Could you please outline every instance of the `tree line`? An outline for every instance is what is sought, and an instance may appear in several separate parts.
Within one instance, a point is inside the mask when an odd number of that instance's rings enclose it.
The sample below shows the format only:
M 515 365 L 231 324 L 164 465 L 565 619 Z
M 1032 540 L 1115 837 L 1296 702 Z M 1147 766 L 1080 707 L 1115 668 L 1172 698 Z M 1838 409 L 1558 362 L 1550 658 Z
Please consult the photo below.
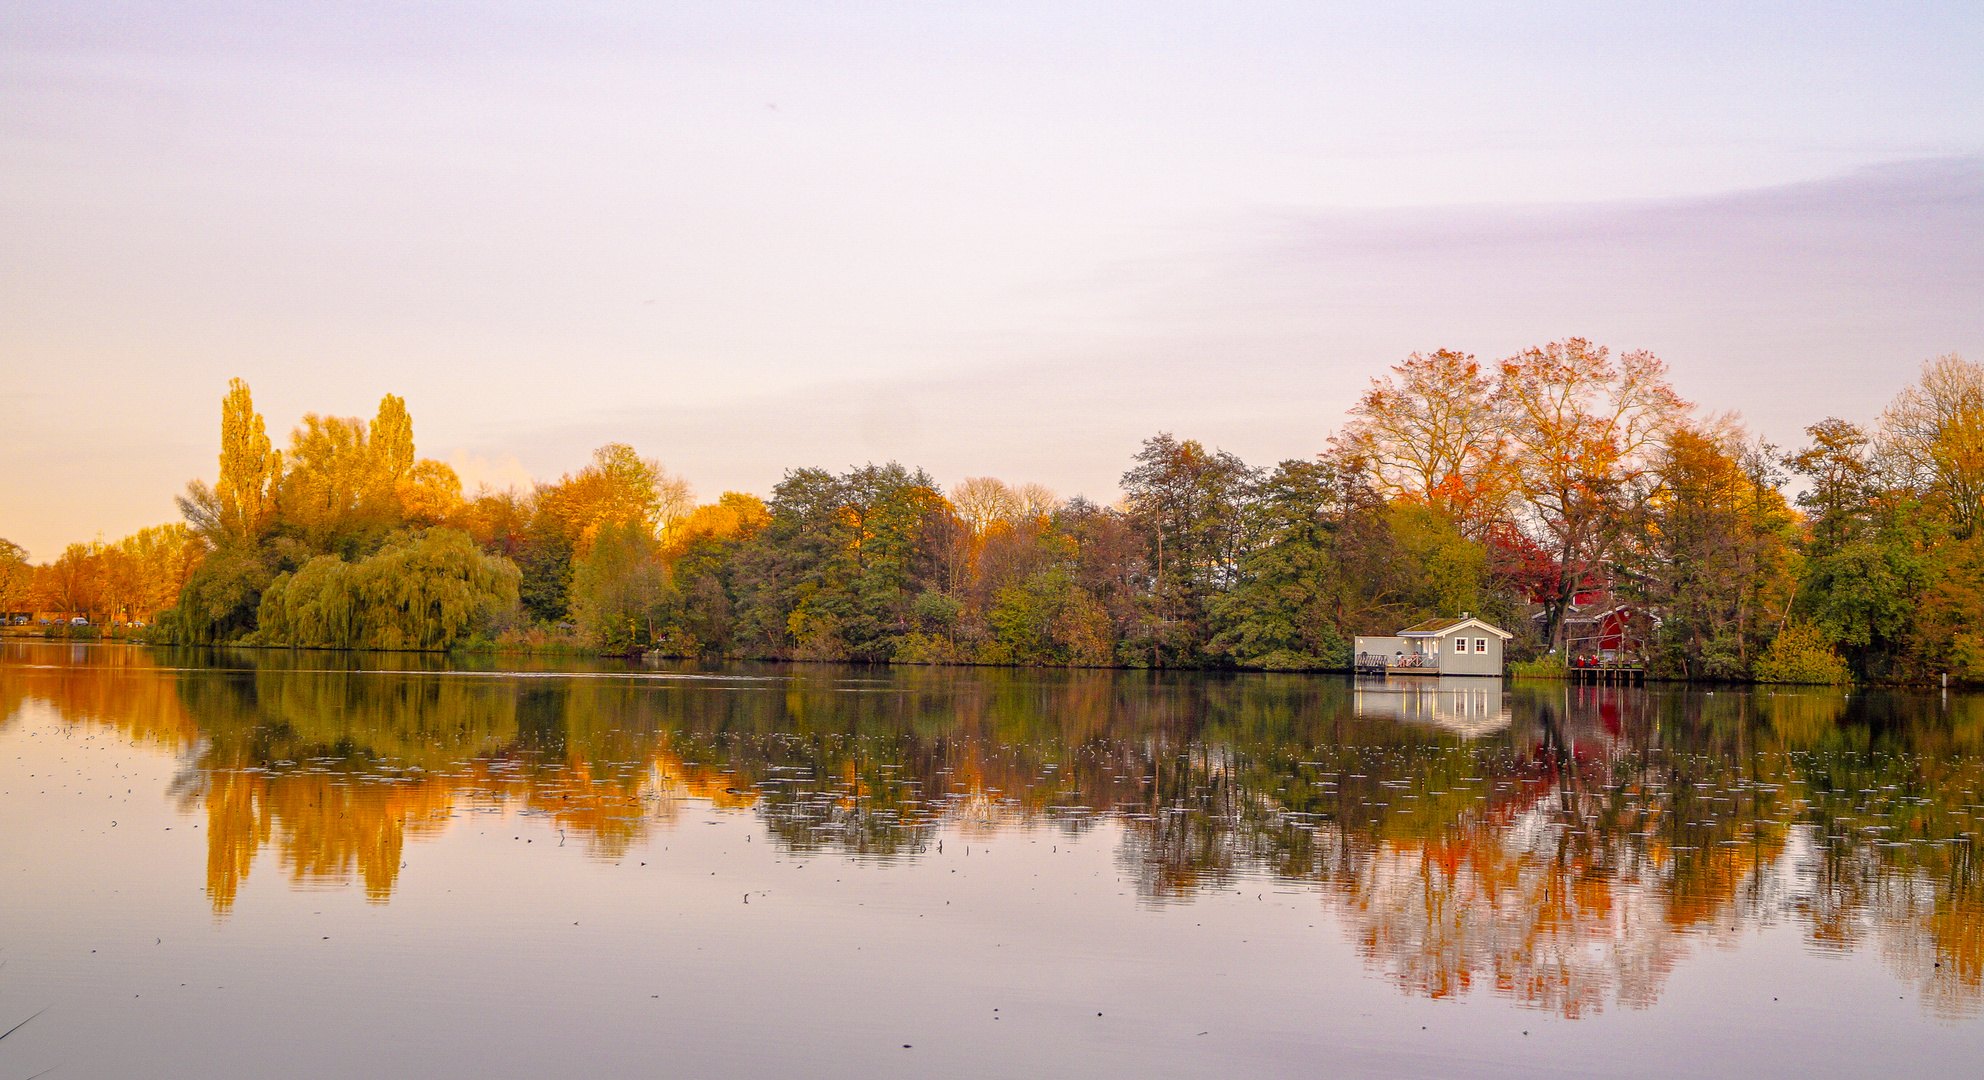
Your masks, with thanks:
M 93 622 L 142 622 L 157 611 L 173 607 L 184 584 L 207 552 L 199 537 L 181 522 L 146 528 L 111 544 L 100 541 L 70 544 L 56 559 L 40 564 L 30 564 L 24 548 L 0 538 L 0 617 L 27 619 L 38 613 L 59 613 L 64 619 L 81 617 Z
M 925 663 L 1323 669 L 1347 666 L 1350 639 L 1435 617 L 1474 613 L 1516 633 L 1510 656 L 1542 669 L 1594 648 L 1598 623 L 1656 675 L 1825 682 L 1984 677 L 1984 641 L 1972 628 L 1984 613 L 1984 369 L 1952 355 L 1932 360 L 1872 425 L 1827 418 L 1805 429 L 1810 444 L 1788 452 L 1757 439 L 1733 416 L 1706 416 L 1676 394 L 1659 359 L 1570 338 L 1489 363 L 1452 350 L 1412 355 L 1372 382 L 1319 454 L 1262 467 L 1170 432 L 1149 437 L 1132 457 L 1112 506 L 979 476 L 943 488 L 926 472 L 896 464 L 791 469 L 766 497 L 732 492 L 699 506 L 686 483 L 622 443 L 601 447 L 586 466 L 553 482 L 467 494 L 447 464 L 417 457 L 405 403 L 388 394 L 373 420 L 306 415 L 279 451 L 239 379 L 223 401 L 219 476 L 179 497 L 185 524 L 163 527 L 179 546 L 133 580 L 178 599 L 160 625 L 184 642 L 443 648 L 466 642 L 656 651 L 664 655 Z M 37 607 L 64 610 L 54 566 L 27 569 L 17 553 L 3 568 L 7 589 L 32 578 Z M 78 566 L 94 549 L 79 545 L 63 556 Z

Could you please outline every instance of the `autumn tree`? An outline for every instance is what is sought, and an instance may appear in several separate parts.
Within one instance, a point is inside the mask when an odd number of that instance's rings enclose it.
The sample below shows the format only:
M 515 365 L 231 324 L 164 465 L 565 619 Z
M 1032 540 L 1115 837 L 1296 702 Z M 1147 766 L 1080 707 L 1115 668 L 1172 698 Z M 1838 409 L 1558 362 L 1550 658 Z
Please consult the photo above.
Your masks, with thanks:
M 547 500 L 540 498 L 544 488 L 528 491 L 513 488 L 502 491 L 483 489 L 448 519 L 469 533 L 483 549 L 511 560 L 520 570 L 520 606 L 525 619 L 534 623 L 556 623 L 568 615 L 568 595 L 575 544 L 566 532 L 565 521 L 543 508 Z
M 1884 412 L 1880 421 L 1879 455 L 1893 481 L 1913 488 L 1934 510 L 1946 517 L 1952 534 L 1961 540 L 1975 532 L 1984 509 L 1984 367 L 1965 361 L 1954 353 L 1925 362 L 1918 383 L 1904 388 Z
M 117 547 L 135 563 L 140 584 L 135 601 L 135 610 L 149 617 L 174 605 L 180 592 L 209 552 L 209 544 L 184 523 L 170 523 L 143 529 L 118 542 Z
M 732 648 L 736 641 L 735 604 L 732 597 L 735 565 L 738 554 L 768 523 L 771 517 L 763 501 L 749 493 L 725 492 L 716 503 L 700 506 L 671 531 L 662 556 L 671 572 L 660 628 L 652 644 L 666 654 L 682 656 L 720 655 Z
M 416 463 L 413 423 L 402 398 L 388 393 L 383 397 L 368 432 L 375 470 L 385 483 L 394 485 L 411 477 Z
M 993 477 L 968 477 L 952 487 L 949 500 L 962 526 L 951 549 L 941 553 L 945 567 L 944 592 L 962 593 L 983 587 L 983 553 L 996 532 L 1008 531 L 1021 512 L 1021 503 L 1015 492 L 1003 481 Z M 947 635 L 954 637 L 955 619 L 945 626 Z
M 347 559 L 361 558 L 375 548 L 401 522 L 394 479 L 372 439 L 370 426 L 357 417 L 325 417 L 310 412 L 290 435 L 289 469 L 283 480 L 281 509 L 284 526 L 314 551 L 336 554 Z
M 1668 385 L 1665 365 L 1647 351 L 1634 351 L 1613 360 L 1608 349 L 1575 338 L 1526 351 L 1501 363 L 1500 386 L 1509 414 L 1514 473 L 1526 523 L 1555 556 L 1557 577 L 1542 600 L 1546 615 L 1545 639 L 1554 647 L 1562 646 L 1564 617 L 1579 591 L 1602 575 L 1605 561 L 1613 555 L 1622 531 L 1658 480 L 1653 468 L 1660 446 L 1689 407 Z
M 1351 411 L 1352 418 L 1336 441 L 1345 452 L 1368 462 L 1373 486 L 1388 498 L 1410 500 L 1439 511 L 1471 537 L 1478 537 L 1503 516 L 1514 484 L 1509 452 L 1511 410 L 1505 409 L 1495 370 L 1465 353 L 1443 349 L 1430 354 L 1415 353 L 1392 369 L 1392 375 L 1375 380 Z
M 1787 466 L 1810 481 L 1796 499 L 1809 516 L 1811 554 L 1823 556 L 1839 549 L 1861 533 L 1876 482 L 1873 465 L 1869 459 L 1871 438 L 1858 426 L 1836 417 L 1826 419 L 1804 429 L 1812 445 L 1784 459 Z
M 1054 515 L 1054 530 L 1072 545 L 1073 581 L 1098 603 L 1108 618 L 1111 636 L 1119 649 L 1125 639 L 1141 633 L 1144 624 L 1143 599 L 1153 571 L 1145 536 L 1138 523 L 1121 509 L 1101 506 L 1081 497 L 1066 501 Z
M 1655 661 L 1668 673 L 1696 678 L 1737 679 L 1749 677 L 1754 661 L 1784 623 L 1795 586 L 1794 516 L 1779 489 L 1784 481 L 1770 447 L 1748 444 L 1733 420 L 1719 423 L 1680 426 L 1669 436 L 1655 458 L 1660 481 L 1642 509 L 1641 524 L 1625 548 L 1630 593 L 1661 614 Z
M 253 629 L 260 606 L 260 592 L 280 573 L 299 569 L 316 555 L 329 554 L 351 562 L 377 552 L 397 530 L 442 524 L 462 511 L 459 479 L 447 464 L 416 457 L 412 420 L 401 398 L 386 394 L 373 421 L 308 413 L 291 433 L 288 455 L 271 449 L 262 418 L 254 412 L 247 385 L 237 378 L 223 402 L 221 471 L 213 488 L 194 480 L 178 502 L 185 520 L 214 553 L 187 576 L 174 619 L 186 641 L 224 640 Z
M 31 614 L 33 607 L 32 590 L 34 574 L 25 549 L 8 540 L 0 539 L 0 615 Z
M 276 515 L 278 487 L 284 471 L 281 453 L 273 449 L 262 417 L 254 411 L 250 389 L 242 379 L 232 379 L 223 401 L 219 479 L 211 489 L 202 480 L 193 480 L 176 502 L 189 524 L 215 544 L 255 542 L 270 528 Z
M 105 599 L 101 569 L 101 545 L 94 543 L 71 543 L 53 563 L 36 569 L 35 585 L 38 607 L 61 612 L 65 618 L 88 615 L 101 610 Z
M 580 555 L 587 551 L 600 530 L 609 524 L 632 524 L 659 539 L 694 508 L 693 493 L 685 481 L 669 475 L 655 459 L 641 457 L 630 445 L 612 442 L 594 451 L 592 462 L 576 474 L 568 474 L 554 484 L 540 486 L 537 491 L 537 512 L 547 514 L 560 525 Z
M 1052 515 L 1062 505 L 1062 501 L 1053 490 L 1041 484 L 1029 482 L 1016 485 L 1011 489 L 1016 505 L 1012 515 L 1015 520 L 1044 520 Z
M 1005 482 L 993 477 L 968 477 L 952 487 L 950 501 L 959 517 L 975 536 L 983 537 L 998 523 L 1009 521 L 1021 511 L 1021 502 L 1015 493 Z

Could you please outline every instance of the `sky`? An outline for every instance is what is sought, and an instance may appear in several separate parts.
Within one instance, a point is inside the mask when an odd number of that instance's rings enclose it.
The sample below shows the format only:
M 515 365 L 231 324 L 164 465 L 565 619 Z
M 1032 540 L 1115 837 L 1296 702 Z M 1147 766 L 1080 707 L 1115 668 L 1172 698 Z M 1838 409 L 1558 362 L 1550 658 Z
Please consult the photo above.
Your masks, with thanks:
M 217 469 L 220 400 L 231 377 L 246 378 L 278 444 L 305 412 L 370 417 L 383 393 L 405 397 L 422 454 L 452 462 L 470 487 L 557 479 L 609 440 L 631 443 L 712 499 L 725 489 L 768 493 L 787 468 L 901 460 L 950 483 L 985 474 L 1108 502 L 1143 438 L 1165 430 L 1266 463 L 1318 453 L 1369 380 L 1412 352 L 1454 347 L 1489 360 L 1570 335 L 1662 356 L 1681 395 L 1786 447 L 1828 414 L 1869 422 L 1930 357 L 1984 354 L 1984 7 L 1952 4 L 1270 3 L 987 3 L 135 4 L 0 2 L 0 535 L 49 560 L 65 545 L 176 519 L 171 496 Z

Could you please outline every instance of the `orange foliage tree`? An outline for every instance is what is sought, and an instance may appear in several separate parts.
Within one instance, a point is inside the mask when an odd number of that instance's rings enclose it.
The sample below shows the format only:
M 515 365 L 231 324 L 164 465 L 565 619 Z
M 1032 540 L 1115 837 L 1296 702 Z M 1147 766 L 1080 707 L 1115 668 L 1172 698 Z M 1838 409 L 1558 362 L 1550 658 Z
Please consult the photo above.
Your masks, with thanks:
M 1337 441 L 1342 449 L 1368 465 L 1371 485 L 1389 498 L 1411 500 L 1439 510 L 1471 539 L 1480 540 L 1503 516 L 1514 485 L 1509 454 L 1511 414 L 1505 409 L 1494 371 L 1468 354 L 1442 349 L 1430 354 L 1415 353 L 1392 369 L 1393 375 L 1375 380 L 1351 411 L 1352 418 Z
M 1547 642 L 1560 646 L 1564 614 L 1587 581 L 1600 573 L 1637 505 L 1649 494 L 1659 449 L 1689 407 L 1668 385 L 1665 365 L 1648 351 L 1634 351 L 1613 360 L 1608 350 L 1579 337 L 1526 351 L 1501 363 L 1499 389 L 1509 416 L 1515 483 L 1525 521 L 1557 559 L 1557 576 L 1544 597 Z

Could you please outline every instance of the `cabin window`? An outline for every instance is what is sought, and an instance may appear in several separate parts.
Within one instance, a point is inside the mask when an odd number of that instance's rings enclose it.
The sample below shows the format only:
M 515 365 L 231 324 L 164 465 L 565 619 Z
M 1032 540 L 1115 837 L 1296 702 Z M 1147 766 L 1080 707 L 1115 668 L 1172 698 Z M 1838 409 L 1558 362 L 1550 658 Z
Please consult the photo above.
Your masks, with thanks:
M 1467 646 L 1467 639 L 1464 637 L 1457 637 L 1455 640 L 1455 652 L 1460 653 L 1465 653 L 1468 651 Z
M 1478 653 L 1485 653 L 1488 649 L 1488 640 L 1476 638 L 1475 641 L 1475 651 Z

